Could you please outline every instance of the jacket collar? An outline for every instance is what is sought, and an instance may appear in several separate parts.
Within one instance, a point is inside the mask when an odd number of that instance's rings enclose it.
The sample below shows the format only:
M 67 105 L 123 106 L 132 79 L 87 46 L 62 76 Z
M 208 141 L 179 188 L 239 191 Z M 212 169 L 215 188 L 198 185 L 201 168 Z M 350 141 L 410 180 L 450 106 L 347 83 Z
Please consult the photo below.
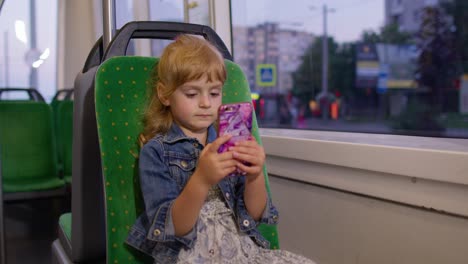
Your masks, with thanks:
M 187 137 L 179 126 L 174 122 L 173 122 L 169 130 L 163 137 L 163 141 L 166 143 L 173 143 L 177 141 L 186 139 L 190 139 L 194 140 L 194 138 Z M 216 129 L 215 129 L 213 124 L 208 127 L 207 143 L 211 143 L 212 142 L 217 138 L 217 134 Z

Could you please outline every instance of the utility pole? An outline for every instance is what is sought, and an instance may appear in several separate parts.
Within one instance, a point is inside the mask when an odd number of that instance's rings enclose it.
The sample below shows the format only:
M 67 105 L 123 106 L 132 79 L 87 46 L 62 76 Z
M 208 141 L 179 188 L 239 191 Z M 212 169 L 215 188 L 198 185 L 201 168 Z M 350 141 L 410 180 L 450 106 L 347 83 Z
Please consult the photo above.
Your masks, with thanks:
M 328 9 L 326 4 L 324 5 L 323 6 L 323 27 L 322 48 L 322 93 L 326 95 L 326 94 L 328 90 L 328 44 L 327 23 L 327 17 Z
M 327 22 L 327 14 L 336 10 L 332 8 L 328 8 L 325 3 L 323 6 L 323 25 L 322 48 L 322 90 L 319 97 L 320 99 L 324 97 L 326 98 L 322 101 L 327 103 L 321 107 L 323 111 L 322 110 L 322 115 L 323 119 L 327 119 L 329 110 L 328 93 L 328 45 Z

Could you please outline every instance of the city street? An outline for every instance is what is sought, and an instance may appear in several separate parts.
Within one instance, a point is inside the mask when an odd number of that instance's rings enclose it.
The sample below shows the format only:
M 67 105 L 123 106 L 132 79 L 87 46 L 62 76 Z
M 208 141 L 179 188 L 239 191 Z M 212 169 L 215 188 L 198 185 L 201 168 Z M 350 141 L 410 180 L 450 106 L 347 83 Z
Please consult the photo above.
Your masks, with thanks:
M 279 124 L 279 120 L 267 121 L 260 121 L 258 126 L 268 128 L 287 128 L 300 129 L 313 130 L 336 131 L 340 131 L 364 133 L 394 134 L 406 134 L 403 132 L 399 132 L 394 130 L 387 124 L 381 121 L 371 122 L 358 121 L 334 120 L 331 119 L 325 120 L 318 118 L 307 118 L 302 122 L 293 121 L 291 125 Z M 437 136 L 464 138 L 468 137 L 468 130 L 463 128 L 447 128 L 445 132 Z

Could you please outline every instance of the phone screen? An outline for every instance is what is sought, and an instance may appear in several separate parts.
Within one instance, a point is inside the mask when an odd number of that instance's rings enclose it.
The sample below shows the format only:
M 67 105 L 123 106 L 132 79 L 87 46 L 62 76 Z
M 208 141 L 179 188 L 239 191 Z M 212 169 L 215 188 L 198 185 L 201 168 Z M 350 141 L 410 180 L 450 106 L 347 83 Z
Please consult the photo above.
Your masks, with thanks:
M 228 134 L 232 135 L 232 138 L 227 142 L 222 145 L 218 150 L 219 153 L 223 152 L 229 149 L 229 147 L 234 146 L 235 142 L 249 139 L 251 135 L 252 121 L 252 105 L 247 102 L 242 103 L 226 104 L 220 106 L 219 111 L 219 131 L 218 135 L 221 136 Z

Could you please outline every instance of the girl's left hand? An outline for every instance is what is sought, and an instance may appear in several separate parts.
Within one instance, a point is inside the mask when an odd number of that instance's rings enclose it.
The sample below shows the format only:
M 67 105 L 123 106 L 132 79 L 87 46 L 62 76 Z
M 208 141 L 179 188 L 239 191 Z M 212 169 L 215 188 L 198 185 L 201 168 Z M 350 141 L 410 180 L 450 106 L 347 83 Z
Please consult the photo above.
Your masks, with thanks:
M 265 153 L 263 147 L 258 144 L 254 138 L 250 138 L 249 140 L 236 142 L 234 147 L 231 147 L 230 150 L 233 150 L 233 157 L 238 161 L 237 166 L 242 171 L 246 172 L 246 180 L 251 181 L 255 180 L 262 172 L 265 159 Z M 243 162 L 250 164 L 248 165 L 244 164 Z

